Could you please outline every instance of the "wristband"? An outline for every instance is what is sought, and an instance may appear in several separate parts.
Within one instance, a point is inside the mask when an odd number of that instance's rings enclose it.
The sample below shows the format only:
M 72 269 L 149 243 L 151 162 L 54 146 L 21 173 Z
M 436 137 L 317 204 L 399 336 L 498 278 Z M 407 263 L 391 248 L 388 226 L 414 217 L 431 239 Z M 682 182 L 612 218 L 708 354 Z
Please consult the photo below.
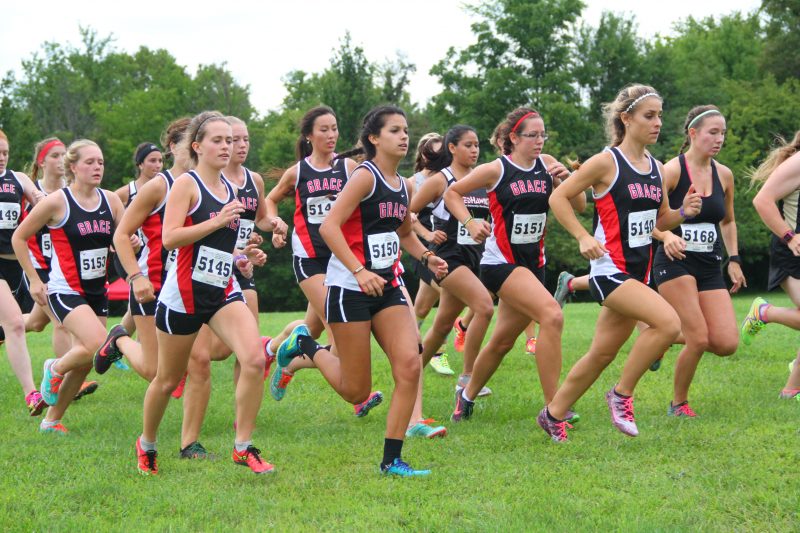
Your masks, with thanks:
M 234 256 L 234 262 L 237 262 L 242 259 L 246 260 L 248 259 L 246 255 L 244 254 L 239 254 Z
M 680 216 L 686 220 L 690 220 L 694 218 L 695 217 L 690 217 L 686 215 L 684 209 L 682 205 L 679 209 L 679 212 Z
M 352 274 L 355 275 L 360 272 L 364 270 L 366 268 L 362 265 L 359 266 L 359 267 L 352 271 Z
M 741 265 L 741 257 L 737 254 L 738 255 L 733 255 L 729 256 L 729 262 L 737 263 L 737 264 Z
M 429 251 L 423 252 L 423 253 L 420 258 L 420 262 L 426 267 L 428 266 L 428 261 L 431 256 L 435 255 L 433 251 L 427 250 Z
M 781 239 L 784 244 L 788 245 L 793 238 L 794 238 L 795 234 L 792 230 L 788 230 L 781 238 Z
M 470 216 L 462 222 L 462 224 L 465 228 L 466 227 L 468 223 L 474 219 L 474 217 L 472 216 Z
M 129 285 L 136 279 L 140 277 L 144 277 L 144 274 L 140 271 L 137 272 L 129 275 L 126 280 Z

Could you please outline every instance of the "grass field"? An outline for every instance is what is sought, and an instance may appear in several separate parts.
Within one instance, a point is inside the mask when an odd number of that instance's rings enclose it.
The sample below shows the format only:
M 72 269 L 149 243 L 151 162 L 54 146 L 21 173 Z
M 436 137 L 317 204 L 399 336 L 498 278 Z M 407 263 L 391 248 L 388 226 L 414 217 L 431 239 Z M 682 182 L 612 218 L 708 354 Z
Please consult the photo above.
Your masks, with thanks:
M 479 402 L 473 420 L 457 425 L 446 422 L 450 434 L 442 440 L 407 440 L 403 456 L 416 467 L 431 467 L 434 473 L 426 479 L 385 479 L 378 474 L 387 401 L 362 420 L 328 387 L 316 370 L 299 373 L 281 404 L 266 396 L 254 442 L 277 467 L 275 475 L 258 476 L 232 464 L 232 360 L 214 365 L 214 390 L 202 438 L 202 444 L 222 457 L 210 463 L 177 459 L 181 412 L 179 401 L 172 402 L 159 434 L 160 474 L 156 479 L 136 474 L 133 444 L 140 431 L 144 382 L 132 372 L 110 371 L 100 378 L 100 390 L 70 407 L 65 420 L 69 436 L 39 435 L 36 422 L 26 415 L 19 387 L 4 356 L 0 365 L 0 526 L 3 531 L 193 531 L 316 530 L 383 531 L 391 530 L 536 531 L 622 530 L 627 531 L 797 531 L 800 527 L 800 431 L 800 403 L 776 398 L 787 377 L 787 364 L 797 347 L 797 333 L 779 326 L 768 326 L 752 345 L 725 359 L 709 355 L 701 364 L 692 391 L 692 405 L 701 418 L 683 421 L 665 416 L 672 389 L 672 367 L 679 348 L 670 350 L 660 371 L 646 375 L 636 392 L 639 438 L 627 438 L 611 426 L 603 395 L 619 374 L 624 352 L 576 406 L 583 418 L 564 445 L 552 444 L 534 422 L 542 401 L 534 364 L 520 340 L 490 384 L 496 394 Z M 599 308 L 594 304 L 570 304 L 565 311 L 565 371 L 588 347 Z M 426 371 L 426 415 L 445 422 L 451 412 L 454 380 Z M 392 386 L 388 363 L 375 344 L 374 387 L 390 394 Z M 30 335 L 29 340 L 37 380 L 49 348 L 47 335 Z M 262 332 L 273 332 L 300 314 L 262 314 Z M 735 300 L 738 317 L 745 313 L 750 298 Z M 453 367 L 460 369 L 460 358 L 451 353 Z M 787 304 L 787 299 L 775 296 L 774 303 Z

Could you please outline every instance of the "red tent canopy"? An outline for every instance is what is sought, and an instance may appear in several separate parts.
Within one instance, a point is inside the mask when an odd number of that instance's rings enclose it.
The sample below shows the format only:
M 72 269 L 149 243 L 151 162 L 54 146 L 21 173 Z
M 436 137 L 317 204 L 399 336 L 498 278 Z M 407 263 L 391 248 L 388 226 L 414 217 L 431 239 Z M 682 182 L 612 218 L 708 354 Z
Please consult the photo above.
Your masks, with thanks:
M 119 278 L 112 283 L 107 285 L 108 295 L 108 299 L 111 301 L 124 301 L 128 300 L 129 296 L 129 287 L 123 278 Z

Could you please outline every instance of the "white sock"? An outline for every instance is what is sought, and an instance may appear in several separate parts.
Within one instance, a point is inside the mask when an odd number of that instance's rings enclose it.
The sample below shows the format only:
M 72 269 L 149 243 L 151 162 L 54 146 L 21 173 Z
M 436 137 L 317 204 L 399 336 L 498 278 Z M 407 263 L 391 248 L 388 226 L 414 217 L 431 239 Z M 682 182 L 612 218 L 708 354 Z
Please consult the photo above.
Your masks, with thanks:
M 49 420 L 43 419 L 40 424 L 40 428 L 42 429 L 46 429 L 54 427 L 60 424 L 61 420 Z
M 466 387 L 462 389 L 462 398 L 466 401 L 472 403 L 473 403 L 474 400 L 469 399 L 467 396 L 466 391 Z
M 243 442 L 239 442 L 235 441 L 235 448 L 237 452 L 241 453 L 245 451 L 248 447 L 252 445 L 252 440 L 250 440 Z
M 147 452 L 148 451 L 156 451 L 156 448 L 157 442 L 151 442 L 147 441 L 142 437 L 140 437 L 140 445 L 143 451 Z

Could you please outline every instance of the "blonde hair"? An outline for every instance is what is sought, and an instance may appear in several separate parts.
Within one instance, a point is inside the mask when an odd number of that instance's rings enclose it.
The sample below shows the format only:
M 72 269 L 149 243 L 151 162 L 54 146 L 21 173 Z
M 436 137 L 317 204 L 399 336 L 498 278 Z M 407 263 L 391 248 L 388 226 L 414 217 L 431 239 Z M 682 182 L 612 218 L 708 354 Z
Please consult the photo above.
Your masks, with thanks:
M 618 146 L 624 139 L 626 133 L 626 129 L 621 117 L 622 112 L 630 114 L 635 111 L 640 101 L 649 96 L 656 97 L 663 101 L 662 97 L 658 94 L 654 88 L 650 86 L 639 84 L 631 84 L 622 89 L 618 94 L 614 101 L 603 104 L 602 108 L 606 121 L 607 136 L 611 146 Z
M 205 136 L 208 124 L 212 122 L 221 121 L 230 125 L 229 120 L 218 111 L 205 111 L 192 118 L 181 142 L 181 147 L 187 150 L 191 160 L 196 166 L 198 162 L 198 154 L 191 145 L 195 142 L 202 142 Z
M 770 152 L 770 153 L 761 165 L 750 174 L 751 187 L 763 182 L 777 169 L 777 167 L 800 150 L 800 130 L 796 132 L 792 141 L 788 142 L 782 137 L 778 137 L 779 146 Z
M 66 180 L 67 185 L 69 185 L 75 181 L 75 176 L 70 165 L 76 164 L 80 159 L 80 152 L 82 148 L 93 146 L 99 148 L 99 146 L 93 141 L 86 139 L 78 139 L 70 144 L 65 154 L 64 161 Z
M 191 117 L 181 117 L 171 122 L 161 136 L 160 141 L 165 150 L 162 154 L 166 157 L 175 157 L 171 150 L 171 145 L 174 144 L 178 146 L 184 137 L 191 120 Z

